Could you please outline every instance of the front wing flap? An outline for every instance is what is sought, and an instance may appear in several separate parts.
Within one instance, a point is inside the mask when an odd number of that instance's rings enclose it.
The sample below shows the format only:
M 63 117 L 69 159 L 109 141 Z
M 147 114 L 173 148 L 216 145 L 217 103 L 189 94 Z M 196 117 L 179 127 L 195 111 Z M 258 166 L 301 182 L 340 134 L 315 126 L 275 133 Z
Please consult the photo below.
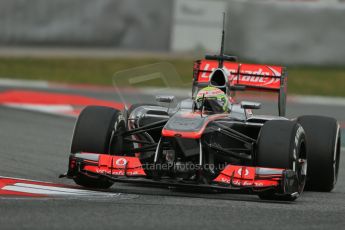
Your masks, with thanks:
M 290 170 L 275 168 L 254 167 L 234 165 L 227 165 L 214 180 L 207 184 L 203 184 L 194 182 L 179 181 L 172 179 L 163 178 L 158 180 L 154 180 L 147 178 L 144 167 L 139 158 L 135 157 L 119 156 L 113 156 L 104 154 L 86 153 L 78 153 L 70 155 L 67 177 L 72 178 L 78 175 L 78 173 L 82 173 L 91 177 L 105 177 L 112 181 L 136 183 L 149 184 L 158 184 L 167 186 L 204 188 L 208 188 L 224 190 L 249 190 L 253 192 L 258 192 L 273 189 L 282 194 L 292 194 L 297 191 L 298 179 L 294 171 Z

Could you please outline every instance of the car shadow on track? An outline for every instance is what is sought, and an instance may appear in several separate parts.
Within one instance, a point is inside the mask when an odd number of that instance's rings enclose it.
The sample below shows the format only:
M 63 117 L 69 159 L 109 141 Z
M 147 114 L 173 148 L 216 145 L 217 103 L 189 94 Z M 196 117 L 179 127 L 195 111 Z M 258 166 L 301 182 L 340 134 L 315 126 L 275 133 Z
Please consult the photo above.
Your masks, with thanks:
M 145 186 L 133 184 L 126 184 L 124 185 L 120 183 L 115 183 L 111 189 L 106 191 L 117 193 L 124 193 L 140 195 L 157 196 L 162 196 L 181 197 L 192 198 L 213 199 L 224 200 L 243 201 L 247 202 L 268 203 L 287 204 L 291 204 L 295 202 L 287 201 L 261 200 L 256 194 L 244 194 L 218 191 L 214 190 L 189 189 L 181 188 L 170 188 L 159 186 Z

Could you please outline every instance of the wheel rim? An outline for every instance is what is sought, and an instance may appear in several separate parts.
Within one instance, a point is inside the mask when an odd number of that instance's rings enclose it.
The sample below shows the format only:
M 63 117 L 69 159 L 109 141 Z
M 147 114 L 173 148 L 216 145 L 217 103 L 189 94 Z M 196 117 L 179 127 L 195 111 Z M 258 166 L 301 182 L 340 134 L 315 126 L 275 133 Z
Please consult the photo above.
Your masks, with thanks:
M 298 193 L 300 194 L 303 192 L 306 180 L 307 174 L 307 167 L 306 152 L 305 143 L 304 141 L 300 143 L 298 158 L 294 160 L 295 167 L 295 171 L 297 175 L 298 183 Z
M 336 137 L 335 151 L 333 165 L 333 170 L 334 176 L 333 185 L 335 185 L 336 184 L 338 175 L 339 167 L 340 156 L 341 140 L 339 130 L 337 136 L 337 139 Z

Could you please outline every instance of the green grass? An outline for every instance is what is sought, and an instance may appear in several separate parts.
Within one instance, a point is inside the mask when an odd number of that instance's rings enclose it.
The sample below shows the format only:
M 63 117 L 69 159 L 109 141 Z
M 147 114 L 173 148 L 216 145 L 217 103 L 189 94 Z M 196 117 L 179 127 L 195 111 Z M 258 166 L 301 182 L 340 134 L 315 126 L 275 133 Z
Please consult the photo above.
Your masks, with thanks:
M 289 76 L 288 81 L 288 92 L 292 94 L 320 95 L 335 96 L 345 96 L 345 67 L 333 67 L 335 68 L 327 67 L 292 67 L 288 69 Z
M 103 59 L 69 58 L 50 58 L 46 59 L 36 58 L 0 58 L 0 77 L 4 78 L 19 79 L 45 80 L 66 83 L 85 83 L 105 85 L 110 85 L 114 74 L 119 71 L 150 64 L 161 62 L 166 60 L 149 58 L 141 59 L 126 58 Z M 168 62 L 174 65 L 180 75 L 186 78 L 192 79 L 192 74 L 193 60 L 170 60 L 169 58 Z
M 19 79 L 45 80 L 64 83 L 77 83 L 107 85 L 111 85 L 111 79 L 115 72 L 139 66 L 165 61 L 169 62 L 174 65 L 178 72 L 182 77 L 185 82 L 191 81 L 192 75 L 193 60 L 185 59 L 168 59 L 168 60 L 149 58 L 142 58 L 138 59 L 128 58 L 99 59 L 75 58 L 0 58 L 0 77 L 4 78 Z M 292 94 L 325 95 L 332 96 L 341 96 L 345 97 L 345 67 L 289 67 L 288 92 Z

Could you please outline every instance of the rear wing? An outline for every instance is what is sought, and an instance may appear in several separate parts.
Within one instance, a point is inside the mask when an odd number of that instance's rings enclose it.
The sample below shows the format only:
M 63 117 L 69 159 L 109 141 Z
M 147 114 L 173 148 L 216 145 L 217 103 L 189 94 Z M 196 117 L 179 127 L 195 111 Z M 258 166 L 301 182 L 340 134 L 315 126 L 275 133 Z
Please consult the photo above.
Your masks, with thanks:
M 279 116 L 285 116 L 286 110 L 286 102 L 287 80 L 287 72 L 285 67 L 270 65 L 250 64 L 227 61 L 223 61 L 223 68 L 228 75 L 228 89 L 235 88 L 232 86 L 237 86 L 242 87 L 246 90 L 273 92 L 278 93 L 278 104 Z M 210 77 L 213 70 L 217 69 L 219 62 L 216 60 L 210 60 L 205 59 L 201 60 L 197 60 L 194 64 L 193 75 L 193 88 L 209 85 Z

